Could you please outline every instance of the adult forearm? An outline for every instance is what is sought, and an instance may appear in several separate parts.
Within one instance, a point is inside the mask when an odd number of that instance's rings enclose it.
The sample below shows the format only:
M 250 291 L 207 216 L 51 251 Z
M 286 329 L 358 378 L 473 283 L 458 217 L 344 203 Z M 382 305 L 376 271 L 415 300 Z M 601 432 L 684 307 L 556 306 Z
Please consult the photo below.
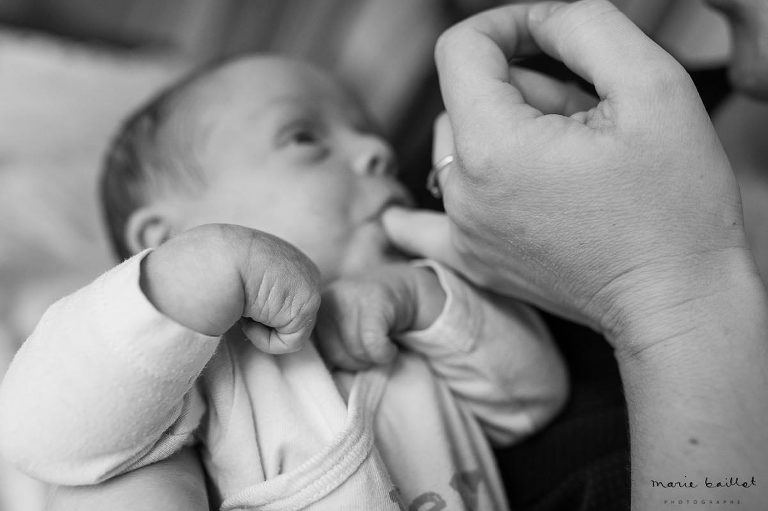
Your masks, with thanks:
M 718 291 L 682 302 L 658 315 L 648 316 L 648 324 L 638 323 L 621 334 L 634 339 L 622 339 L 614 345 L 637 345 L 638 337 L 671 334 L 639 351 L 617 351 L 629 409 L 632 458 L 632 497 L 634 510 L 654 510 L 672 501 L 707 505 L 733 501 L 741 504 L 740 509 L 763 509 L 768 499 L 768 428 L 764 426 L 768 411 L 768 301 L 762 284 L 746 260 L 743 265 L 700 284 Z

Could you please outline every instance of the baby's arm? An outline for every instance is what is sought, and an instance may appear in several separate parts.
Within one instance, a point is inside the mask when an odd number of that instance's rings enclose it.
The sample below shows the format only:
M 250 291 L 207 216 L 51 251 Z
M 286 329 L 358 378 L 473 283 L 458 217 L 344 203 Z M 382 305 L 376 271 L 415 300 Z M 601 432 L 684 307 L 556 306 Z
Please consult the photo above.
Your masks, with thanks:
M 34 477 L 56 484 L 91 484 L 168 456 L 189 441 L 206 407 L 199 393 L 193 389 L 194 382 L 216 349 L 219 337 L 237 322 L 258 348 L 274 353 L 296 350 L 309 335 L 319 301 L 317 269 L 298 250 L 272 236 L 236 226 L 203 226 L 179 235 L 145 257 L 135 257 L 96 280 L 92 284 L 54 304 L 16 356 L 0 388 L 0 446 L 4 455 Z
M 441 266 L 433 263 L 422 263 L 427 267 L 401 266 L 384 268 L 363 277 L 338 282 L 324 293 L 317 329 L 321 350 L 331 361 L 344 368 L 358 368 L 370 363 L 385 362 L 396 351 L 388 336 L 396 338 L 405 346 L 424 355 L 435 372 L 447 382 L 456 397 L 471 409 L 495 444 L 508 443 L 529 434 L 551 419 L 562 406 L 567 396 L 567 377 L 564 365 L 545 327 L 533 310 L 515 301 L 479 290 Z M 413 322 L 421 316 L 421 323 Z
M 119 476 L 101 484 L 75 487 L 69 486 L 60 486 L 52 489 L 47 505 L 47 511 L 128 511 L 151 510 L 174 511 L 210 511 L 203 470 L 194 448 L 188 447 L 159 462 Z
M 533 309 L 515 300 L 478 289 L 446 268 L 436 263 L 426 262 L 438 277 L 448 296 L 442 313 L 427 329 L 403 333 L 398 339 L 408 347 L 426 356 L 433 370 L 445 379 L 455 395 L 469 407 L 481 423 L 492 441 L 498 445 L 513 443 L 539 429 L 553 418 L 565 403 L 568 393 L 568 379 L 564 362 L 558 352 L 544 323 Z

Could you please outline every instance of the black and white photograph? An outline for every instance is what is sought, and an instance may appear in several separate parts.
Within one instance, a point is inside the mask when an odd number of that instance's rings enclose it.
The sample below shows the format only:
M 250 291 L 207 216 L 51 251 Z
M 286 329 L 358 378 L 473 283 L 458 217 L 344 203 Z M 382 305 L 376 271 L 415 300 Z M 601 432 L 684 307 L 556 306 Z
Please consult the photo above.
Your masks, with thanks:
M 768 40 L 768 0 L 0 0 L 0 511 L 768 511 Z

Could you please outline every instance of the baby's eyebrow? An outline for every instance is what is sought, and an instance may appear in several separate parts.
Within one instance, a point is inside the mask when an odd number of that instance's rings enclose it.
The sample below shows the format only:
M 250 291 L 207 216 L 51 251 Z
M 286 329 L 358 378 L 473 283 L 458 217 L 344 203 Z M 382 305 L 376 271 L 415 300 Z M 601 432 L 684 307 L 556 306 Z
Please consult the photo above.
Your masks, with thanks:
M 246 114 L 248 118 L 264 118 L 273 119 L 278 123 L 291 118 L 295 118 L 301 116 L 316 116 L 321 115 L 322 109 L 318 108 L 316 99 L 300 96 L 290 95 L 275 98 L 264 104 L 252 109 Z
M 341 101 L 335 97 L 313 97 L 306 95 L 288 94 L 270 99 L 266 104 L 259 105 L 247 114 L 249 118 L 267 118 L 276 124 L 295 120 L 298 117 L 309 117 L 317 119 L 328 117 L 334 117 L 341 120 L 356 130 L 361 132 L 382 135 L 383 131 L 380 125 L 374 121 L 367 111 L 354 101 Z
M 248 117 L 255 117 L 275 113 L 290 108 L 294 108 L 298 102 L 302 101 L 295 96 L 285 96 L 283 97 L 279 97 L 269 100 L 267 103 L 259 105 L 248 112 Z

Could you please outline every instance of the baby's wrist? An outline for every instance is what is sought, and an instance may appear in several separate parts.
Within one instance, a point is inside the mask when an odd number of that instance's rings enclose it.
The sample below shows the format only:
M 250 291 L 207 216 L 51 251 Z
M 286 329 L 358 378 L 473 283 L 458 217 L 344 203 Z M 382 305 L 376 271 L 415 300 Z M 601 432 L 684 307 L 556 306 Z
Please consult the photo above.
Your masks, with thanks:
M 242 292 L 236 264 L 232 262 L 233 256 L 231 235 L 222 226 L 202 226 L 181 234 L 148 253 L 142 262 L 140 281 L 141 289 L 149 301 L 158 311 L 186 328 L 206 335 L 215 336 L 221 335 L 239 318 L 242 307 Z

